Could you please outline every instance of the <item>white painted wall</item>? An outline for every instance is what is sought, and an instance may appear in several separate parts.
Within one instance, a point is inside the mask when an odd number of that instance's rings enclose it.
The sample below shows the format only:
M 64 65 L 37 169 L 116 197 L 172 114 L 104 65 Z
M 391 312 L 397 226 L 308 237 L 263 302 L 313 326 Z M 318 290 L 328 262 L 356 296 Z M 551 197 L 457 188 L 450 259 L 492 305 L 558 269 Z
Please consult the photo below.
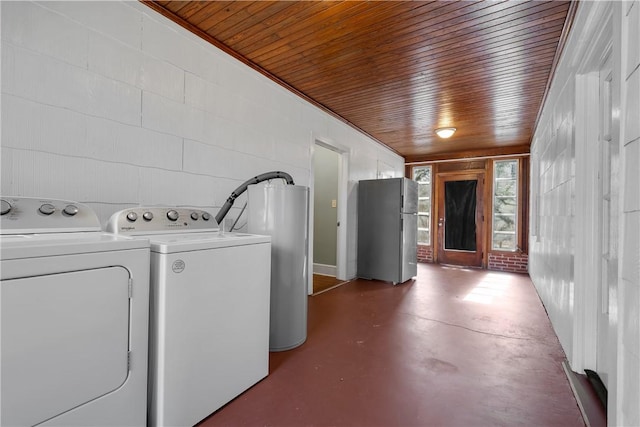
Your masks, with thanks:
M 621 139 L 623 146 L 621 156 L 623 164 L 623 190 L 622 225 L 621 276 L 618 312 L 618 391 L 619 399 L 616 405 L 619 425 L 640 425 L 640 165 L 640 1 L 626 2 L 621 5 L 621 24 L 618 28 L 621 32 L 621 73 L 622 87 L 620 99 Z
M 620 218 L 612 219 L 620 224 L 619 271 L 618 283 L 610 284 L 609 320 L 614 342 L 607 354 L 613 361 L 613 371 L 609 381 L 609 425 L 640 426 L 640 190 L 638 168 L 640 158 L 640 3 L 636 0 L 627 2 L 580 2 L 573 28 L 561 59 L 535 133 L 532 148 L 530 259 L 530 275 L 548 312 L 554 328 L 574 370 L 593 369 L 595 340 L 593 328 L 597 320 L 593 314 L 596 278 L 592 277 L 596 256 L 599 252 L 597 213 L 593 210 L 594 194 L 599 177 L 593 172 L 599 161 L 599 153 L 592 144 L 599 117 L 589 117 L 589 107 L 599 95 L 582 90 L 592 84 L 594 59 L 599 49 L 598 35 L 609 32 L 614 78 L 613 108 L 615 115 L 613 126 L 614 138 L 620 146 Z
M 403 158 L 317 108 L 137 2 L 0 2 L 2 21 L 2 102 L 1 194 L 71 199 L 91 205 L 104 223 L 113 212 L 130 206 L 156 204 L 202 206 L 217 211 L 235 187 L 254 175 L 272 170 L 289 172 L 298 185 L 313 185 L 311 153 L 315 138 L 337 143 L 348 150 L 350 193 L 355 191 L 357 180 L 377 177 L 379 163 L 392 168 L 399 177 L 405 171 Z M 355 277 L 355 246 L 349 244 L 347 276 Z M 350 234 L 356 233 L 355 212 L 349 211 L 347 225 Z M 235 218 L 246 197 L 242 195 L 229 215 Z

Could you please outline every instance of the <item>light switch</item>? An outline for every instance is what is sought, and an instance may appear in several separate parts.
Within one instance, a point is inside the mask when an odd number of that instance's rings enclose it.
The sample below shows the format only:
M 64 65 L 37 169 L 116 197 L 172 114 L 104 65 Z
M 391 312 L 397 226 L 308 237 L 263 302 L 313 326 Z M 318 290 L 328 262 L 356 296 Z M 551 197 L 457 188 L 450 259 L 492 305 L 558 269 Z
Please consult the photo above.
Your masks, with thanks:
M 332 199 L 331 203 L 331 207 L 334 208 L 338 207 L 337 206 L 337 200 L 333 199 Z

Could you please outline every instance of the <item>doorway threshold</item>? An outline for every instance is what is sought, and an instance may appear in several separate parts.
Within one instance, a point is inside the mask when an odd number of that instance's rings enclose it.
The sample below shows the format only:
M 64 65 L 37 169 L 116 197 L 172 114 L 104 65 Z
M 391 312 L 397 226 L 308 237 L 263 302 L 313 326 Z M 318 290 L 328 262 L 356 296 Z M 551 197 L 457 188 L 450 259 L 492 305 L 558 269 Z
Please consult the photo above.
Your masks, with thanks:
M 440 263 L 437 264 L 441 266 L 447 268 L 466 269 L 479 270 L 483 270 L 484 268 L 485 267 L 479 266 L 469 266 L 452 264 Z

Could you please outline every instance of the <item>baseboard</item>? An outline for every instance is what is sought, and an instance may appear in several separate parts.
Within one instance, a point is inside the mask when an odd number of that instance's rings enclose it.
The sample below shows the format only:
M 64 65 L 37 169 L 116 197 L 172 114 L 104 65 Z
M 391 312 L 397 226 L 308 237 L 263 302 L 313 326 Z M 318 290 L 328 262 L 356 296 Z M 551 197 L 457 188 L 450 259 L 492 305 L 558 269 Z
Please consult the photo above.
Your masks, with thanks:
M 573 372 L 567 360 L 565 360 L 562 365 L 579 408 L 582 414 L 585 423 L 587 427 L 607 427 L 606 411 L 589 381 L 586 375 Z
M 337 273 L 337 269 L 336 266 L 314 263 L 313 266 L 313 273 L 316 274 L 320 274 L 329 276 L 333 276 L 335 277 Z

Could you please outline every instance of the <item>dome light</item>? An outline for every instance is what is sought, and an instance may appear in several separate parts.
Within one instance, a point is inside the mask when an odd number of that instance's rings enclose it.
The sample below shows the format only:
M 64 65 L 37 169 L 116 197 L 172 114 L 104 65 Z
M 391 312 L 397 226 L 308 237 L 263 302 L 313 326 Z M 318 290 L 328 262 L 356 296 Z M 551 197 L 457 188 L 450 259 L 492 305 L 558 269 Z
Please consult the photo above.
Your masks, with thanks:
M 440 138 L 444 138 L 445 139 L 450 137 L 455 133 L 456 129 L 455 127 L 446 127 L 444 128 L 439 128 L 435 130 L 435 132 Z

